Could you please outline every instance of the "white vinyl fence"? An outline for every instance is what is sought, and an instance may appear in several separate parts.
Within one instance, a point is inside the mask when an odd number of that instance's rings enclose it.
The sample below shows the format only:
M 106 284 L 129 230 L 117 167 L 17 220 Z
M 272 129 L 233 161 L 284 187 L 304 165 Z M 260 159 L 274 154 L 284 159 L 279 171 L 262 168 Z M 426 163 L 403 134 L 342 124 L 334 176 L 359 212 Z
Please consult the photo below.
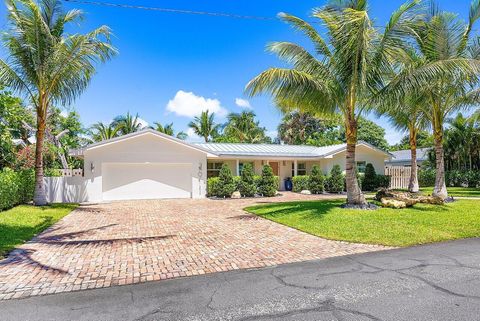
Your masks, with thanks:
M 411 168 L 409 167 L 397 166 L 389 166 L 385 168 L 385 175 L 386 175 L 391 177 L 390 184 L 390 188 L 393 189 L 407 189 L 409 184 L 409 181 L 411 173 Z
M 65 177 L 44 177 L 47 199 L 48 203 L 80 203 L 88 201 L 87 186 L 88 180 L 81 176 L 73 176 L 69 177 L 65 176 Z

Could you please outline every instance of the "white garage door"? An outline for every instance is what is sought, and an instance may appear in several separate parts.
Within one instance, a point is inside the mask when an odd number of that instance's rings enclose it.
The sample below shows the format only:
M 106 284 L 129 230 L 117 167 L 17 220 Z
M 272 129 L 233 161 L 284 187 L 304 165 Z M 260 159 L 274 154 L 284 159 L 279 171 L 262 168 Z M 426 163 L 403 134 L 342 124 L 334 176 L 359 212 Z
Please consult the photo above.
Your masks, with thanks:
M 110 200 L 154 199 L 171 198 L 191 198 L 192 185 L 191 164 L 178 164 L 148 163 L 136 164 L 114 163 L 108 163 L 102 165 L 102 178 L 103 200 Z

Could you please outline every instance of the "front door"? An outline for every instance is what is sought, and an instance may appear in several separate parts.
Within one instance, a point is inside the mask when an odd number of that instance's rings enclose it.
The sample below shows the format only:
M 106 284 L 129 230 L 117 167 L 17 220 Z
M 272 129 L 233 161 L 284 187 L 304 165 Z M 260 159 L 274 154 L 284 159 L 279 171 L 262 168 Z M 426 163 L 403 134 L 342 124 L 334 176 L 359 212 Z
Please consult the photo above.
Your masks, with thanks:
M 273 173 L 275 176 L 279 176 L 279 163 L 277 162 L 269 162 L 269 164 L 271 167 L 273 171 Z

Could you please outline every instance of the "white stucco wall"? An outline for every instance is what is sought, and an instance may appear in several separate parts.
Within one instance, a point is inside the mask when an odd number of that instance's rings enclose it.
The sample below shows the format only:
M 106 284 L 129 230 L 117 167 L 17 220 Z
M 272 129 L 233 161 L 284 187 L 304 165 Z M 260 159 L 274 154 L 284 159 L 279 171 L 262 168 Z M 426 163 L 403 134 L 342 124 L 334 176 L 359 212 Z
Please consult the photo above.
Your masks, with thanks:
M 80 203 L 89 201 L 87 189 L 88 183 L 85 178 L 80 176 L 74 177 L 45 177 L 44 182 L 46 190 L 47 201 L 50 203 Z
M 362 145 L 358 145 L 356 149 L 356 162 L 365 161 L 367 164 L 370 163 L 373 165 L 377 174 L 385 174 L 385 161 L 386 155 L 383 153 Z M 334 165 L 339 164 L 342 171 L 345 171 L 346 165 L 346 152 L 342 152 L 335 154 L 332 158 L 324 159 L 321 163 L 321 167 L 324 173 L 329 173 Z
M 84 154 L 84 175 L 87 182 L 87 188 L 88 202 L 103 201 L 103 168 L 105 168 L 105 164 L 172 164 L 181 164 L 183 169 L 188 170 L 191 176 L 191 194 L 192 198 L 205 198 L 206 190 L 206 153 L 148 132 L 147 133 L 90 149 L 87 149 Z

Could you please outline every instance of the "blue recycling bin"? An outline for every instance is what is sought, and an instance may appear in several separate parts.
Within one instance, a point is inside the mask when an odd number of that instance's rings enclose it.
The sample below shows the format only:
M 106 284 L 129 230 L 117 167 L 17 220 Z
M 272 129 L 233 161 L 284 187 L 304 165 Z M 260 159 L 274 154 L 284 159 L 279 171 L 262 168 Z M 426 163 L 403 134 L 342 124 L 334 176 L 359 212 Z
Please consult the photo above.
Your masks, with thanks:
M 286 191 L 292 191 L 293 189 L 293 183 L 290 177 L 289 177 L 284 180 L 284 186 Z

